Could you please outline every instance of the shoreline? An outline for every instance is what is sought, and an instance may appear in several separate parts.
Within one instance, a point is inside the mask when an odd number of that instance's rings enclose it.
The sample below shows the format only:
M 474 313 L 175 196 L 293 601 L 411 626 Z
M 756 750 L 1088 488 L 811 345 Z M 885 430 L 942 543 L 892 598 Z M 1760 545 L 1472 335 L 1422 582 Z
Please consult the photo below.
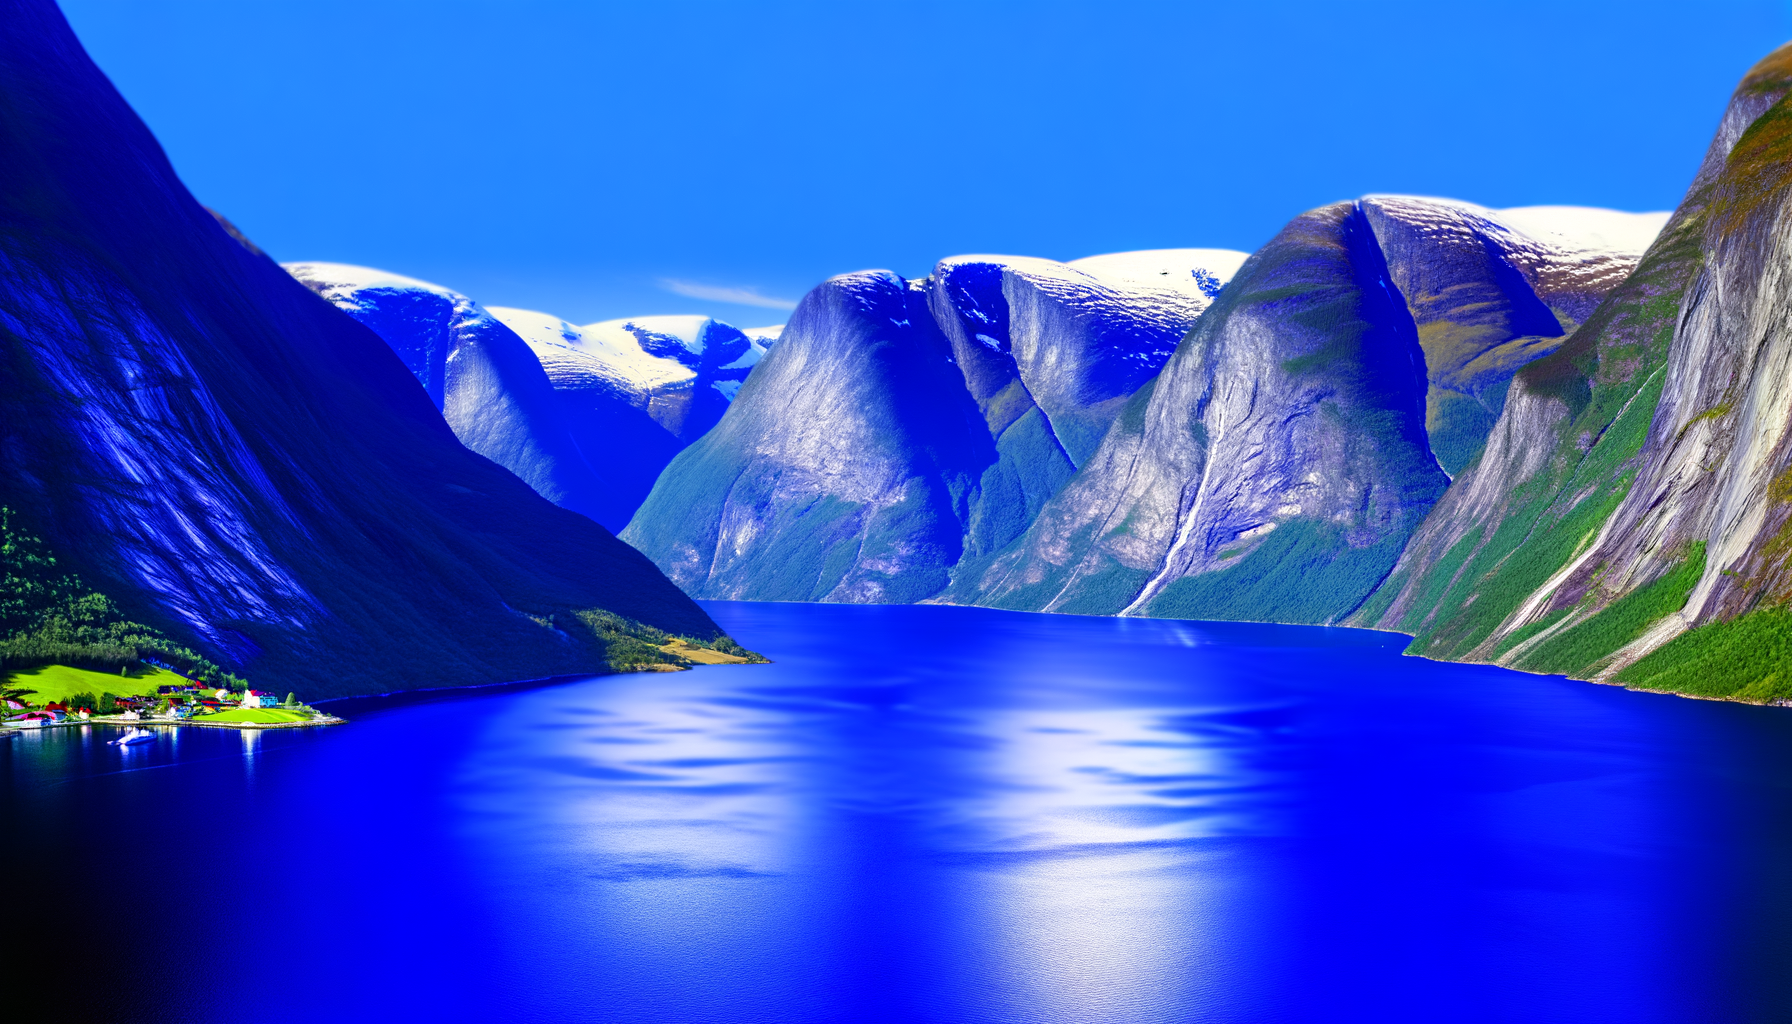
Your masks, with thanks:
M 347 723 L 347 719 L 327 714 L 323 717 L 301 722 L 258 723 L 254 722 L 208 722 L 201 719 L 148 719 L 128 720 L 112 716 L 91 718 L 86 720 L 73 719 L 34 727 L 21 727 L 8 722 L 4 725 L 7 734 L 26 734 L 75 726 L 101 725 L 137 728 L 190 726 L 197 727 L 251 730 L 322 727 Z

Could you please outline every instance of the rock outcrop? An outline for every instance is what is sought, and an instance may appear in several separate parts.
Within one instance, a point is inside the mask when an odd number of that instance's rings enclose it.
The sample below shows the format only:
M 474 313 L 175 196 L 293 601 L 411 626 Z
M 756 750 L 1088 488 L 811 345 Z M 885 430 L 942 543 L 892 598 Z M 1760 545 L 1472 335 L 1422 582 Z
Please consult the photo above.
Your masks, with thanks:
M 1388 278 L 1388 268 L 1363 208 L 1346 202 L 1299 217 L 1248 260 L 1149 387 L 1134 394 L 1093 458 L 1047 506 L 1020 545 L 953 588 L 951 598 L 1012 607 L 1104 614 L 1127 612 L 1184 617 L 1327 621 L 1350 612 L 1387 572 L 1407 536 L 1449 482 L 1428 448 L 1425 433 L 1426 366 L 1412 316 Z
M 1792 137 L 1792 46 L 1758 64 L 1740 85 L 1690 192 L 1640 265 L 1555 354 L 1518 372 L 1504 413 L 1478 463 L 1458 479 L 1415 537 L 1386 586 L 1365 607 L 1359 621 L 1416 632 L 1414 651 L 1437 657 L 1495 660 L 1525 668 L 1628 679 L 1684 689 L 1687 679 L 1669 680 L 1688 658 L 1642 659 L 1689 628 L 1780 608 L 1792 593 L 1786 565 L 1792 452 L 1792 342 L 1786 331 L 1792 285 L 1787 279 L 1787 139 Z

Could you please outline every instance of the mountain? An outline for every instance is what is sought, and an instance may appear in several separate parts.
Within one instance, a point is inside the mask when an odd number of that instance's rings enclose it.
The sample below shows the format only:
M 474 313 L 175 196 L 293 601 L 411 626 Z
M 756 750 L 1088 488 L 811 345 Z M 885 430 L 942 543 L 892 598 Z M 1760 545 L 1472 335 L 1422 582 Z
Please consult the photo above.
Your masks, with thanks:
M 273 689 L 299 691 L 307 699 L 598 670 L 656 634 L 636 624 L 707 640 L 722 636 L 712 621 L 641 556 L 587 518 L 554 506 L 508 471 L 462 446 L 415 377 L 384 341 L 234 237 L 185 191 L 153 137 L 89 59 L 49 0 L 0 0 L 0 163 L 0 363 L 0 500 L 72 570 L 116 601 L 122 613 Z
M 309 262 L 283 265 L 293 277 L 383 338 L 415 376 L 462 444 L 515 473 L 545 498 L 613 529 L 620 529 L 634 509 L 621 498 L 623 488 L 611 478 L 603 458 L 588 460 L 575 437 L 552 383 L 528 345 L 510 327 L 468 297 L 437 285 L 369 268 L 341 264 Z
M 369 267 L 305 262 L 285 265 L 288 273 L 384 338 L 418 380 L 464 445 L 519 476 L 544 498 L 619 532 L 679 450 L 717 423 L 758 359 L 777 338 L 781 326 L 743 330 L 703 316 L 638 317 L 578 327 L 543 312 L 482 305 L 450 289 Z
M 661 471 L 680 449 L 713 426 L 780 328 L 757 328 L 754 335 L 702 316 L 647 317 L 577 327 L 543 312 L 482 305 L 448 288 L 376 269 L 335 263 L 285 263 L 287 272 L 383 338 L 413 373 L 465 445 L 516 473 L 546 498 L 619 532 L 627 523 Z
M 1777 225 L 1786 212 L 1792 132 L 1792 45 L 1763 59 L 1740 83 L 1688 194 L 1640 264 L 1555 354 L 1521 369 L 1481 459 L 1459 478 L 1416 535 L 1389 579 L 1356 620 L 1415 633 L 1413 651 L 1434 657 L 1480 660 L 1708 695 L 1760 700 L 1792 698 L 1792 626 L 1785 608 L 1792 589 L 1787 573 L 1792 501 L 1787 313 L 1792 297 L 1781 270 L 1792 256 Z
M 1519 366 L 1554 351 L 1596 300 L 1632 267 L 1664 217 L 1558 207 L 1495 211 L 1451 200 L 1375 195 L 1303 214 L 1247 261 L 1153 382 L 1136 393 L 1094 457 L 1038 516 L 1025 538 L 983 566 L 960 573 L 946 600 L 1029 609 L 1194 618 L 1331 623 L 1353 612 L 1387 575 L 1409 539 L 1458 471 L 1478 456 Z
M 1112 614 L 1124 611 L 1168 616 L 1322 621 L 1350 611 L 1386 572 L 1408 534 L 1449 482 L 1427 446 L 1425 431 L 1426 368 L 1414 319 L 1390 282 L 1388 267 L 1362 205 L 1344 202 L 1299 217 L 1245 263 L 1150 385 L 1134 394 L 1093 457 L 1043 511 L 1020 545 L 953 589 L 952 598 L 1006 606 Z
M 1519 367 L 1554 350 L 1631 271 L 1667 220 L 1667 213 L 1633 213 L 1573 207 L 1534 207 L 1495 211 L 1453 200 L 1371 195 L 1359 204 L 1387 263 L 1389 283 L 1400 292 L 1414 319 L 1428 371 L 1427 436 L 1441 466 L 1456 474 L 1475 457 L 1501 410 L 1512 375 Z
M 940 593 L 961 561 L 985 559 L 1013 540 L 1090 454 L 1131 393 L 1152 377 L 1244 256 L 1219 250 L 1169 250 L 1063 262 L 1018 257 L 968 256 L 942 260 L 929 277 L 911 282 L 884 270 L 831 278 L 804 297 L 780 338 L 747 380 L 721 422 L 672 461 L 623 534 L 694 595 L 743 599 L 913 601 Z
M 1304 214 L 1256 254 L 1174 249 L 1059 262 L 1015 257 L 954 256 L 919 283 L 872 273 L 836 279 L 817 290 L 814 315 L 794 317 L 783 345 L 793 363 L 774 373 L 775 353 L 701 450 L 674 461 L 623 536 L 698 596 L 826 600 L 940 600 L 1026 609 L 1328 622 L 1352 613 L 1382 580 L 1451 478 L 1479 456 L 1518 368 L 1557 349 L 1638 260 L 1667 216 L 1561 207 L 1496 211 L 1452 200 L 1374 196 Z M 917 366 L 948 361 L 961 377 L 904 370 L 904 396 L 939 414 L 899 416 L 889 382 L 860 379 L 890 369 L 856 355 L 878 344 L 900 344 Z M 831 447 L 846 436 L 877 464 L 845 465 Z M 963 425 L 961 390 L 974 402 L 984 429 Z M 911 516 L 910 496 L 927 494 L 926 516 Z
M 716 424 L 781 328 L 757 328 L 751 333 L 703 316 L 662 316 L 610 321 L 578 327 L 544 313 L 495 306 L 490 312 L 523 339 L 545 371 L 574 440 L 606 477 L 614 510 L 599 521 L 620 531 L 647 495 L 663 469 L 677 453 Z

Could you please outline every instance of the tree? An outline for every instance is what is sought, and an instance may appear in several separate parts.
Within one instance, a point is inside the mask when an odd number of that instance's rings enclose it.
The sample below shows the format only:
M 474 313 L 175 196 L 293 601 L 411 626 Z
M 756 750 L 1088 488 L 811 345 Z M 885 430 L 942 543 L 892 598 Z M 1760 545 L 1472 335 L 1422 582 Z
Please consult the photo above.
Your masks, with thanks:
M 297 704 L 296 694 L 292 692 L 289 692 L 285 699 L 284 704 L 290 707 Z
M 239 689 L 245 682 L 149 626 L 125 619 L 107 595 L 90 590 L 78 576 L 64 571 L 40 539 L 17 527 L 12 509 L 0 505 L 0 668 L 15 669 L 47 664 L 64 664 L 108 670 L 116 668 L 123 674 L 147 655 L 189 676 L 209 682 L 216 680 Z

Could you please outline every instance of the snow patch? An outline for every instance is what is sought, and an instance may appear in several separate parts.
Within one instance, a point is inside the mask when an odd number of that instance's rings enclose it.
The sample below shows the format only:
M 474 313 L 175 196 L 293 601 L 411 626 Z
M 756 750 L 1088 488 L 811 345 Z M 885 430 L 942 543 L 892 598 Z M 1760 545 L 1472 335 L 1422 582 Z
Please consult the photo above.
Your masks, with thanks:
M 1370 195 L 1364 199 L 1397 204 L 1406 216 L 1414 216 L 1416 207 L 1429 206 L 1441 208 L 1526 240 L 1564 255 L 1609 255 L 1634 259 L 1642 255 L 1664 227 L 1671 214 L 1667 211 L 1636 213 L 1599 208 L 1571 206 L 1532 206 L 1498 210 L 1459 200 L 1437 197 L 1398 195 Z
M 674 359 L 659 357 L 645 351 L 636 335 L 627 329 L 628 320 L 609 321 L 580 327 L 546 313 L 505 307 L 490 307 L 488 312 L 525 340 L 555 380 L 570 372 L 576 375 L 592 374 L 638 393 L 695 378 L 695 372 Z M 693 318 L 645 318 L 655 320 Z

